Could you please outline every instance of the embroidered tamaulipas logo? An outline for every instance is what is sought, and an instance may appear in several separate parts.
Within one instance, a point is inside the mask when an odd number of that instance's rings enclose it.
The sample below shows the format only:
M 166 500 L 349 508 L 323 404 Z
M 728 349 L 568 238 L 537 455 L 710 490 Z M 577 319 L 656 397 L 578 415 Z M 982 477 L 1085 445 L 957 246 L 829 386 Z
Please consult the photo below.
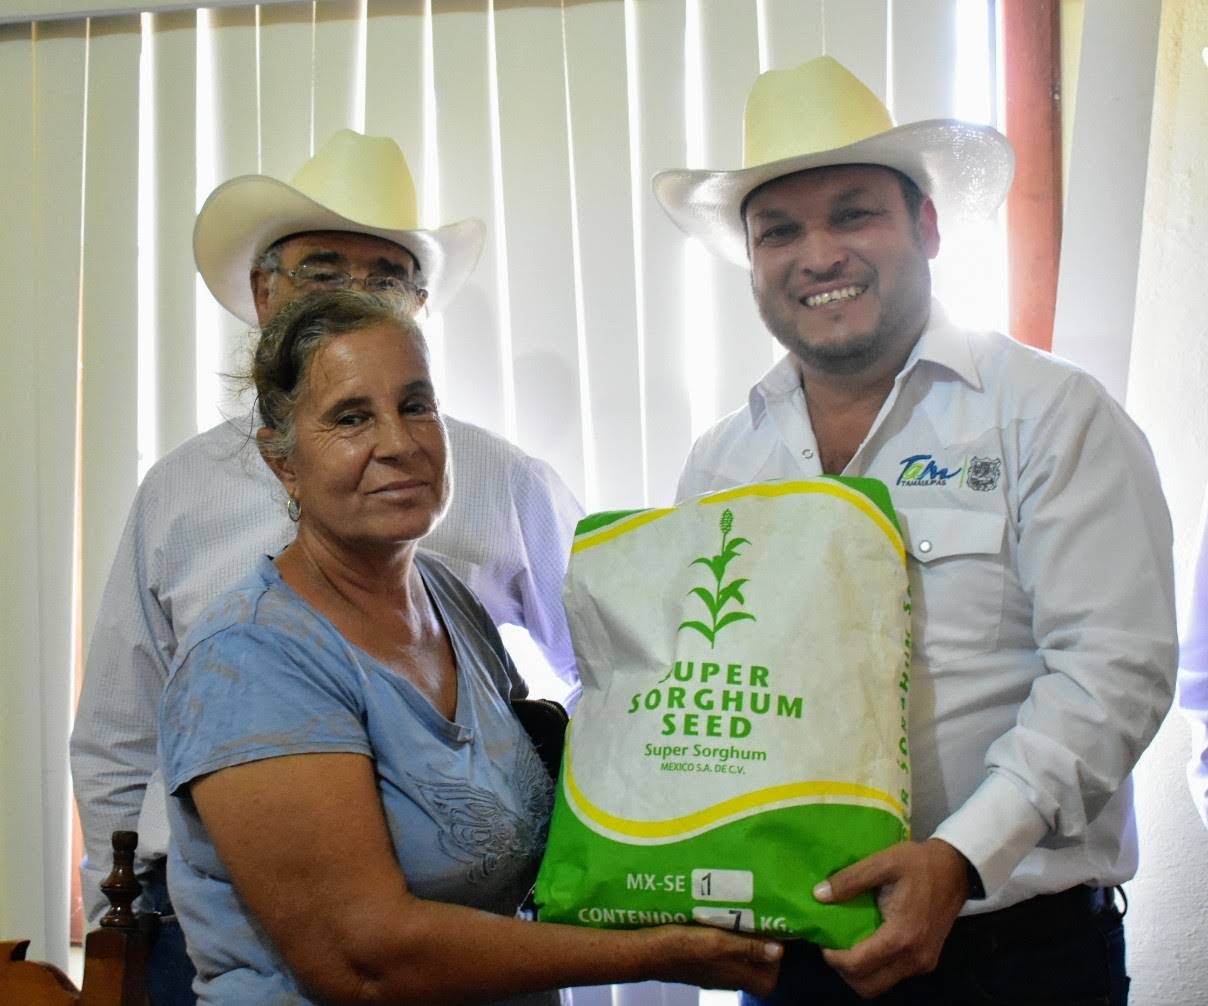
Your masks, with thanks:
M 998 457 L 966 456 L 957 467 L 950 469 L 940 464 L 932 454 L 916 454 L 900 461 L 901 469 L 896 481 L 896 486 L 909 487 L 945 486 L 954 481 L 958 487 L 967 486 L 974 491 L 987 492 L 994 490 L 998 485 L 1001 477 L 1002 459 Z
M 969 459 L 966 477 L 967 483 L 973 490 L 987 492 L 993 490 L 998 484 L 1001 472 L 1001 458 L 981 458 L 974 456 Z

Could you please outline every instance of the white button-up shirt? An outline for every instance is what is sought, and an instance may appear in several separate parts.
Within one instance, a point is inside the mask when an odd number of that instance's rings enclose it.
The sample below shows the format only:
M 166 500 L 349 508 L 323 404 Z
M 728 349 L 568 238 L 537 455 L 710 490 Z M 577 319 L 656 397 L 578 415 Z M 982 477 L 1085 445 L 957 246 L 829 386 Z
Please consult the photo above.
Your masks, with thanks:
M 913 641 L 910 732 L 915 838 L 940 837 L 962 852 L 978 870 L 989 897 L 965 904 L 965 912 L 986 911 L 1079 884 L 1114 885 L 1136 873 L 1137 847 L 1129 773 L 1170 706 L 1176 662 L 1171 525 L 1150 450 L 1139 429 L 1093 378 L 1071 365 L 996 334 L 956 329 L 934 302 L 929 322 L 865 438 L 843 474 L 878 478 L 888 486 L 907 541 L 913 610 Z M 784 358 L 751 392 L 748 406 L 722 420 L 696 442 L 680 478 L 679 498 L 753 481 L 823 475 L 802 385 L 791 358 Z
M 1191 727 L 1192 750 L 1187 772 L 1193 801 L 1204 823 L 1208 827 L 1208 499 L 1206 499 L 1190 600 L 1180 655 L 1180 668 L 1178 680 L 1178 702 Z
M 157 763 L 157 717 L 162 690 L 179 641 L 213 599 L 251 572 L 263 554 L 275 555 L 294 539 L 294 529 L 284 510 L 284 492 L 257 453 L 251 415 L 199 434 L 153 465 L 139 487 L 101 601 L 90 645 L 71 746 L 71 764 L 87 855 L 82 871 L 86 911 L 94 922 L 106 905 L 97 885 L 110 869 L 110 833 L 116 829 L 139 830 L 139 866 L 166 854 L 168 837 L 164 790 Z M 552 468 L 484 429 L 446 417 L 454 476 L 453 500 L 442 522 L 424 539 L 421 547 L 439 557 L 474 590 L 496 623 L 525 626 L 561 678 L 577 683 L 577 672 L 561 597 L 561 585 L 581 507 Z

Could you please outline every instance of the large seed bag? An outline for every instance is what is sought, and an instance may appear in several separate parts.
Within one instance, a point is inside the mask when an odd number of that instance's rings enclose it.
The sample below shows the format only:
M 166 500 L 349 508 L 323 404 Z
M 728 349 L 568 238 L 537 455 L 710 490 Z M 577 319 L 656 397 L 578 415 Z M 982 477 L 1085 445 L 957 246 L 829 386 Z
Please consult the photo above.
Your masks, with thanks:
M 910 611 L 904 547 L 888 493 L 875 479 L 831 478 L 756 484 L 699 497 L 672 509 L 590 515 L 578 526 L 564 596 L 584 690 L 569 732 L 545 855 L 535 889 L 541 919 L 602 927 L 633 927 L 691 920 L 745 931 L 802 937 L 828 947 L 848 947 L 874 930 L 881 920 L 871 895 L 841 906 L 823 906 L 812 898 L 812 886 L 837 870 L 909 836 L 909 798 L 907 741 Z

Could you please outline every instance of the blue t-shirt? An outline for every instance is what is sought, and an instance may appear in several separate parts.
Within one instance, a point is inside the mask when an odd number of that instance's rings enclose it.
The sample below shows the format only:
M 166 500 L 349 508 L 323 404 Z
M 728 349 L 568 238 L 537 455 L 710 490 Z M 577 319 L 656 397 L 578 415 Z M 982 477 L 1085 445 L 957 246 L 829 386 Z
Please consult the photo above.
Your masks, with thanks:
M 509 704 L 526 691 L 488 615 L 470 591 L 437 560 L 417 554 L 415 562 L 450 639 L 457 665 L 458 694 L 455 718 L 447 721 L 410 682 L 343 638 L 328 619 L 302 600 L 283 580 L 269 557 L 240 585 L 217 599 L 187 635 L 167 682 L 160 714 L 160 758 L 168 792 L 171 839 L 168 874 L 171 897 L 198 971 L 203 1003 L 299 1003 L 308 1001 L 262 927 L 239 898 L 190 797 L 188 783 L 210 772 L 266 758 L 306 753 L 354 752 L 371 756 L 397 859 L 415 896 L 513 915 L 532 883 L 543 847 L 552 797 L 548 775 Z

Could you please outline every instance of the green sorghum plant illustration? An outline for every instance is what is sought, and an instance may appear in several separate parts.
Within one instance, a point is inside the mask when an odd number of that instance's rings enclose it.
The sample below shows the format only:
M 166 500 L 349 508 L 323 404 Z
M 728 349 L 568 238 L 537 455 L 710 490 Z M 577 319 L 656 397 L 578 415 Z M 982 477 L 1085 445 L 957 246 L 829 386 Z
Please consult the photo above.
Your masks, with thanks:
M 710 619 L 708 623 L 702 620 L 686 620 L 680 624 L 679 629 L 691 629 L 703 635 L 709 641 L 710 649 L 714 647 L 717 634 L 726 626 L 742 620 L 756 620 L 755 616 L 747 612 L 735 610 L 722 614 L 722 610 L 730 601 L 735 601 L 740 605 L 746 604 L 742 589 L 750 578 L 738 578 L 723 584 L 726 568 L 740 554 L 739 546 L 750 543 L 748 539 L 742 537 L 728 538 L 733 526 L 733 512 L 728 508 L 723 511 L 720 520 L 722 539 L 720 552 L 710 557 L 699 557 L 690 564 L 706 566 L 714 577 L 714 588 L 711 592 L 707 587 L 696 587 L 689 592 L 689 596 L 694 595 L 702 601 L 708 610 Z

